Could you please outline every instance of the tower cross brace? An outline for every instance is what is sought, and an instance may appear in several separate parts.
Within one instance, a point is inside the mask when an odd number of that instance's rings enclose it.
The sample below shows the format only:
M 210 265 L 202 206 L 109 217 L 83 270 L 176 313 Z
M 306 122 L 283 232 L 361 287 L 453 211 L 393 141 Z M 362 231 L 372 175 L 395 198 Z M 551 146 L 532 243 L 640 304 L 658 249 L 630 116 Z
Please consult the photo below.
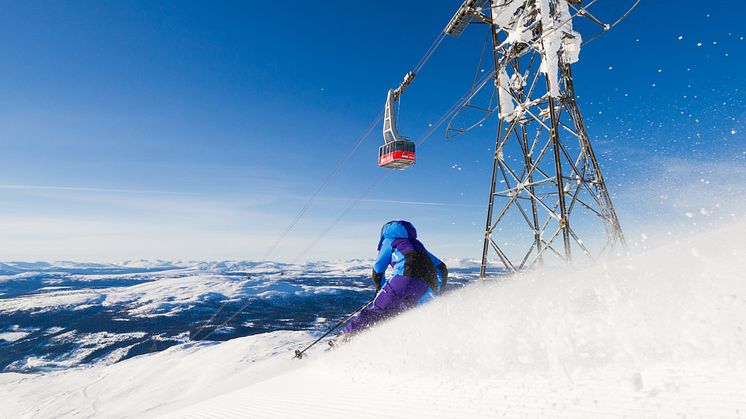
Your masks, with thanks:
M 489 25 L 494 66 L 492 77 L 499 104 L 495 109 L 499 120 L 495 146 L 481 262 L 480 277 L 485 279 L 491 250 L 509 272 L 513 272 L 554 262 L 568 263 L 582 259 L 592 261 L 624 249 L 625 239 L 596 155 L 592 147 L 576 98 L 571 66 L 579 57 L 582 36 L 573 29 L 572 19 L 584 11 L 579 0 L 466 0 L 444 31 L 458 38 L 470 22 Z M 449 125 L 449 130 L 464 132 L 469 129 L 456 129 Z

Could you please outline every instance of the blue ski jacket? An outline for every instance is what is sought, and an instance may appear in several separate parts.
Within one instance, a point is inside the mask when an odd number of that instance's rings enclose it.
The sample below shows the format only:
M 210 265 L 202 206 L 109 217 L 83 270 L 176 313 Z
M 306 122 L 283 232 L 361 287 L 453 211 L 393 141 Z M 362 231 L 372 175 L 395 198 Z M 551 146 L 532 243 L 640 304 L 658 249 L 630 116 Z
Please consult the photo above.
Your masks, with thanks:
M 446 265 L 439 259 L 428 251 L 417 238 L 417 231 L 411 223 L 401 220 L 396 220 L 387 223 L 382 227 L 378 247 L 378 256 L 373 268 L 373 281 L 378 291 L 386 282 L 384 274 L 390 265 L 393 269 L 392 277 L 397 275 L 417 278 L 426 282 L 429 287 L 428 291 L 420 298 L 419 302 L 423 303 L 433 299 L 433 297 L 445 289 L 447 282 L 448 273 Z

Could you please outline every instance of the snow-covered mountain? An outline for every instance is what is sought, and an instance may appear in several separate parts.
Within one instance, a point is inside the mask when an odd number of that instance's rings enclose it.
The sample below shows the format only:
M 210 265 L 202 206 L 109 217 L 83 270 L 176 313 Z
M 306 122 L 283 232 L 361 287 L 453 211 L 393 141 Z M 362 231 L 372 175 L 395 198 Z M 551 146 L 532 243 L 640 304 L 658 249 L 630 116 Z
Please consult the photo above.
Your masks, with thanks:
M 0 371 L 33 372 L 99 363 L 110 363 L 145 353 L 163 350 L 173 345 L 196 339 L 222 340 L 278 330 L 318 330 L 329 321 L 340 318 L 366 302 L 373 293 L 369 276 L 371 261 L 353 260 L 292 265 L 270 262 L 220 261 L 215 262 L 149 261 L 126 262 L 119 264 L 100 264 L 65 262 L 3 263 L 0 276 Z M 475 278 L 476 269 L 455 267 L 462 263 L 454 260 L 453 285 L 463 284 Z

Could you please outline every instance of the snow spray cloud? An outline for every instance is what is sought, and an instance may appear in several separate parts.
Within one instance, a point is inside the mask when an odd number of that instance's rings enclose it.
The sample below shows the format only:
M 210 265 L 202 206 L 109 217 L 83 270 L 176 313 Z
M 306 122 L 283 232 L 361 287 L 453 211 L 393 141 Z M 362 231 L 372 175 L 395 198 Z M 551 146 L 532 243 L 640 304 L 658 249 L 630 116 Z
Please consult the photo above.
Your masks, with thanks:
M 621 386 L 642 391 L 653 375 L 662 382 L 698 385 L 740 372 L 733 366 L 746 365 L 746 191 L 746 165 L 740 156 L 726 161 L 697 161 L 670 158 L 662 160 L 647 181 L 624 190 L 615 197 L 631 248 L 629 256 L 576 270 L 548 269 L 525 273 L 501 282 L 470 286 L 374 328 L 318 364 L 357 377 L 434 374 L 444 386 L 490 382 L 508 377 L 554 379 L 569 385 L 602 376 Z M 686 371 L 705 377 L 699 382 L 689 383 L 660 371 Z
M 739 155 L 732 159 L 724 161 L 695 161 L 687 159 L 666 158 L 659 162 L 659 168 L 652 171 L 643 183 L 629 185 L 614 197 L 620 214 L 621 222 L 633 251 L 637 248 L 646 249 L 659 245 L 677 237 L 728 225 L 746 217 L 746 160 Z
M 593 382 L 595 376 L 614 381 L 619 385 L 641 389 L 648 378 L 661 371 L 689 371 L 704 377 L 702 381 L 714 380 L 746 361 L 746 280 L 746 222 L 741 221 L 726 228 L 699 234 L 619 260 L 573 272 L 548 270 L 527 273 L 499 283 L 475 284 L 376 327 L 319 363 L 324 369 L 363 378 L 400 376 L 415 377 L 426 373 L 444 386 L 466 385 L 518 378 L 535 377 L 539 380 L 559 380 L 563 386 L 581 382 Z M 676 377 L 655 375 L 659 379 L 676 381 Z

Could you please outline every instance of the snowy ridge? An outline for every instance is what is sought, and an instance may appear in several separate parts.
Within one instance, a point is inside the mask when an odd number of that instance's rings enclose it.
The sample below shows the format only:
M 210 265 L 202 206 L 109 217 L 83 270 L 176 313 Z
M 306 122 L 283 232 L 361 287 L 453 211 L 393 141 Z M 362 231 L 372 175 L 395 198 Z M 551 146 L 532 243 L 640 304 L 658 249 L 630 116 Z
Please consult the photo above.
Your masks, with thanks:
M 10 299 L 0 299 L 0 312 L 53 310 L 65 307 L 80 309 L 94 305 L 108 306 L 126 304 L 131 307 L 129 314 L 134 316 L 169 315 L 208 299 L 235 300 L 256 295 L 268 297 L 280 293 L 315 293 L 348 288 L 336 287 L 321 289 L 300 284 L 295 285 L 277 281 L 290 278 L 348 276 L 368 276 L 371 262 L 355 260 L 342 262 L 323 262 L 292 265 L 270 262 L 229 261 L 209 262 L 157 262 L 137 261 L 135 270 L 131 271 L 124 268 L 133 268 L 133 264 L 127 262 L 109 265 L 66 262 L 46 263 L 9 262 L 1 265 L 2 272 L 15 272 L 5 276 L 0 275 L 0 282 L 32 277 L 44 273 L 69 274 L 70 278 L 80 281 L 143 278 L 146 282 L 125 287 L 58 289 L 50 286 L 42 288 L 37 292 Z M 53 285 L 59 283 L 58 279 L 49 277 L 44 284 Z
M 352 260 L 307 263 L 300 266 L 270 262 L 234 261 L 195 262 L 164 261 L 127 263 L 112 265 L 63 263 L 11 263 L 15 270 L 29 270 L 19 274 L 0 276 L 0 371 L 33 373 L 101 363 L 109 364 L 146 353 L 160 351 L 191 339 L 223 340 L 279 330 L 320 330 L 327 322 L 339 320 L 369 299 L 373 290 L 369 277 L 372 260 Z M 457 287 L 476 278 L 472 262 L 454 263 L 451 284 Z
M 133 316 L 147 316 L 170 315 L 207 300 L 235 301 L 252 296 L 269 297 L 288 294 L 303 295 L 356 289 L 360 287 L 340 285 L 321 287 L 302 283 L 303 279 L 340 277 L 353 278 L 368 278 L 373 261 L 368 260 L 351 260 L 347 261 L 324 261 L 294 265 L 270 262 L 234 261 L 200 262 L 152 262 L 140 261 L 136 263 L 140 269 L 129 271 L 123 269 L 133 266 L 128 263 L 108 265 L 66 262 L 52 264 L 44 262 L 35 263 L 13 262 L 4 264 L 3 271 L 13 270 L 16 274 L 0 276 L 0 283 L 37 276 L 43 273 L 58 273 L 80 282 L 85 281 L 91 282 L 116 279 L 140 279 L 144 282 L 124 287 L 80 288 L 54 287 L 60 283 L 59 278 L 43 278 L 45 287 L 15 298 L 0 298 L 0 312 L 28 311 L 37 312 L 65 307 L 80 309 L 95 305 L 108 306 L 125 304 L 130 307 L 129 314 Z M 479 268 L 479 262 L 471 260 L 448 260 L 449 267 L 464 269 Z M 457 271 L 454 278 L 460 277 Z
M 573 273 L 544 271 L 525 274 L 511 280 L 483 285 L 471 285 L 372 329 L 331 353 L 315 347 L 308 359 L 290 361 L 292 351 L 312 338 L 303 332 L 255 335 L 216 345 L 184 344 L 159 354 L 131 359 L 111 366 L 78 369 L 26 378 L 0 373 L 0 397 L 7 402 L 0 412 L 13 417 L 58 417 L 61 411 L 74 416 L 183 417 L 321 417 L 326 418 L 361 417 L 588 417 L 743 417 L 746 413 L 746 395 L 741 384 L 746 380 L 746 260 L 746 222 L 723 230 L 680 241 L 673 245 Z M 144 397 L 151 390 L 157 397 Z
M 138 272 L 151 270 L 163 270 L 189 266 L 187 265 L 182 266 L 169 262 L 160 261 L 152 262 L 139 261 L 136 263 L 126 261 L 120 264 L 75 262 L 67 261 L 57 261 L 55 262 L 0 262 L 0 275 L 13 275 L 34 273 L 57 272 L 66 272 L 71 274 L 101 272 L 117 273 Z

